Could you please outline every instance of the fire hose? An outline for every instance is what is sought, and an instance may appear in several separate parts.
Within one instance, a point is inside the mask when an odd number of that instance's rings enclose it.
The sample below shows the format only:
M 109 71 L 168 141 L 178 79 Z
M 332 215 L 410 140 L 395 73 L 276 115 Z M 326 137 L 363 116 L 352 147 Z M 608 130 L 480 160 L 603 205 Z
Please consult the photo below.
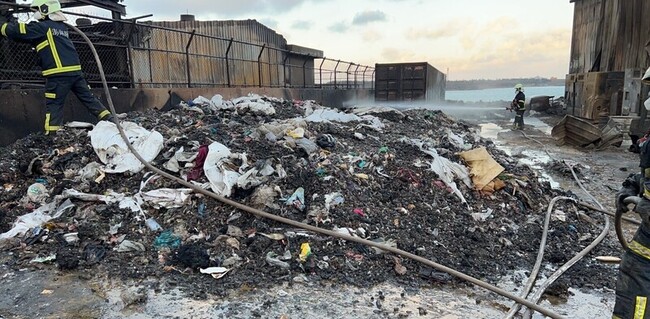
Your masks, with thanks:
M 559 268 L 544 282 L 540 286 L 530 300 L 536 303 L 540 300 L 542 295 L 549 286 L 571 267 L 597 246 L 606 236 L 609 228 L 610 222 L 608 217 L 604 215 L 605 225 L 600 235 L 588 246 L 566 263 Z M 573 166 L 567 164 L 575 180 L 583 191 L 591 200 L 597 204 L 600 208 L 581 202 L 577 204 L 589 209 L 609 215 L 614 217 L 617 237 L 623 247 L 627 249 L 627 240 L 624 238 L 622 230 L 622 220 L 638 225 L 641 225 L 639 221 L 622 216 L 623 212 L 616 211 L 616 214 L 612 214 L 604 209 L 603 205 L 583 186 L 574 170 Z M 536 264 L 530 276 L 526 287 L 522 294 L 523 298 L 527 296 L 537 274 L 538 270 L 545 245 L 546 234 L 548 230 L 548 224 L 546 221 Z M 513 318 L 515 314 L 519 311 L 521 304 L 517 304 L 512 306 L 506 318 L 508 319 Z M 552 158 L 545 145 L 537 140 L 530 137 L 521 131 L 524 137 L 541 145 L 546 153 Z M 640 197 L 629 197 L 623 201 L 627 204 L 638 204 Z M 547 215 L 548 219 L 552 207 L 555 203 L 557 199 L 561 199 L 561 197 L 556 197 L 551 201 Z M 523 319 L 528 319 L 533 316 L 529 308 L 523 315 Z
M 198 187 L 190 183 L 163 171 L 157 168 L 145 160 L 135 149 L 129 141 L 123 128 L 119 122 L 118 118 L 114 116 L 114 122 L 121 136 L 128 148 L 139 161 L 150 171 L 186 187 L 190 188 L 194 191 L 217 200 L 225 204 L 260 217 L 273 220 L 281 223 L 337 238 L 381 249 L 418 262 L 466 281 L 524 305 L 550 318 L 559 319 L 564 317 L 556 313 L 488 283 L 465 274 L 453 269 L 405 251 L 392 247 L 349 235 L 337 233 L 333 231 L 317 227 L 274 215 L 264 211 L 247 206 L 231 200 L 207 190 Z M 112 99 L 101 60 L 93 44 L 86 34 L 73 25 L 66 24 L 73 30 L 81 36 L 89 46 L 92 52 L 100 74 L 109 109 L 113 114 L 117 114 Z M 27 6 L 1 1 L 0 4 L 11 5 L 17 7 L 28 8 Z

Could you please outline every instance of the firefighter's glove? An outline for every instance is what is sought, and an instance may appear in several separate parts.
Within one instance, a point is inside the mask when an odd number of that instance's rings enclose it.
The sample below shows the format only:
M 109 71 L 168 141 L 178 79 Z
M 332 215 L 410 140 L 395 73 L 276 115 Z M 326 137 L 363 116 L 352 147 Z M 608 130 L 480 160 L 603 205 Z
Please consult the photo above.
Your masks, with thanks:
M 628 208 L 624 201 L 626 198 L 638 195 L 632 189 L 628 188 L 623 188 L 617 193 L 616 198 L 616 209 L 617 213 L 624 213 L 628 212 Z
M 635 208 L 634 211 L 639 214 L 645 227 L 650 227 L 650 200 L 643 198 Z

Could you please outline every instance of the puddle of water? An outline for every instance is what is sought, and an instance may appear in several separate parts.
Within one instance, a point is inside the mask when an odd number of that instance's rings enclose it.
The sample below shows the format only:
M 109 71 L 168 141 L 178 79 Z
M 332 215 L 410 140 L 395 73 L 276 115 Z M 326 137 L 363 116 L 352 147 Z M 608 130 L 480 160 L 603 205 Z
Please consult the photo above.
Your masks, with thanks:
M 149 291 L 147 302 L 135 310 L 124 310 L 120 297 L 120 291 L 112 291 L 107 294 L 111 309 L 104 314 L 104 319 L 123 318 L 127 319 L 175 317 L 181 314 L 188 318 L 251 318 L 255 317 L 272 318 L 279 318 L 284 315 L 290 318 L 318 319 L 323 318 L 401 318 L 419 317 L 452 319 L 470 318 L 497 318 L 503 316 L 503 312 L 494 308 L 491 298 L 484 298 L 484 302 L 477 303 L 476 299 L 467 296 L 476 295 L 473 290 L 429 289 L 407 290 L 397 285 L 387 283 L 368 289 L 336 284 L 325 287 L 320 284 L 294 284 L 291 288 L 286 284 L 278 287 L 243 293 L 234 292 L 231 296 L 200 301 L 183 298 L 179 291 L 167 292 L 159 294 Z
M 98 318 L 105 301 L 94 293 L 94 289 L 81 280 L 78 275 L 68 274 L 54 275 L 46 270 L 9 272 L 4 269 L 0 269 L 0 305 L 0 319 L 4 315 L 10 318 Z
M 551 299 L 548 300 L 544 299 L 538 304 L 541 306 L 554 311 L 569 318 L 581 319 L 602 318 L 607 318 L 611 317 L 615 301 L 615 291 L 598 290 L 582 291 L 572 288 L 568 288 L 569 296 L 567 300 Z M 508 291 L 512 291 L 519 296 L 528 278 L 528 271 L 522 270 L 517 270 L 511 275 L 506 277 L 499 282 L 498 286 Z M 539 275 L 536 284 L 530 295 L 533 295 L 543 281 L 548 278 Z M 532 319 L 542 319 L 547 317 L 535 312 Z M 503 305 L 508 308 L 514 304 L 508 300 Z M 546 270 L 551 271 L 555 270 L 546 266 Z
M 480 134 L 481 137 L 490 139 L 496 142 L 498 138 L 498 134 L 504 132 L 509 131 L 496 124 L 492 123 L 483 123 L 479 125 L 481 129 Z
M 547 153 L 542 149 L 532 149 L 528 146 L 513 147 L 503 144 L 498 138 L 498 134 L 511 131 L 493 123 L 483 123 L 478 125 L 482 128 L 480 133 L 481 137 L 492 139 L 497 147 L 511 157 L 515 155 L 519 158 L 520 163 L 527 165 L 539 171 L 540 175 L 540 180 L 549 182 L 552 188 L 558 189 L 562 187 L 562 185 L 553 179 L 549 174 L 544 171 L 543 165 L 551 162 L 551 159 Z M 535 121 L 529 121 L 530 124 L 525 125 L 531 125 L 548 135 L 550 135 L 552 128 L 537 118 L 531 118 Z
M 507 299 L 478 288 L 450 289 L 443 288 L 405 289 L 396 284 L 387 283 L 368 289 L 336 284 L 308 284 L 283 285 L 268 289 L 255 290 L 251 292 L 234 292 L 229 296 L 224 298 L 210 297 L 206 300 L 198 300 L 182 297 L 182 293 L 177 290 L 155 293 L 150 290 L 145 304 L 125 309 L 120 297 L 121 289 L 107 292 L 108 308 L 101 318 L 108 319 L 124 318 L 128 319 L 178 317 L 181 313 L 183 318 L 250 318 L 254 317 L 277 318 L 283 317 L 312 319 L 329 318 L 439 318 L 450 319 L 473 318 L 503 318 L 513 303 Z M 587 293 L 574 289 L 570 289 L 572 296 L 565 302 L 551 304 L 548 300 L 541 301 L 542 306 L 571 318 L 584 319 L 607 317 L 612 311 L 614 300 L 614 293 L 595 291 Z M 510 291 L 520 291 L 521 287 L 506 284 L 498 286 Z M 533 318 L 544 318 L 537 313 Z
M 525 120 L 525 127 L 528 128 L 532 126 L 535 130 L 538 130 L 549 136 L 551 135 L 552 127 L 547 124 L 538 118 L 534 117 L 526 117 Z

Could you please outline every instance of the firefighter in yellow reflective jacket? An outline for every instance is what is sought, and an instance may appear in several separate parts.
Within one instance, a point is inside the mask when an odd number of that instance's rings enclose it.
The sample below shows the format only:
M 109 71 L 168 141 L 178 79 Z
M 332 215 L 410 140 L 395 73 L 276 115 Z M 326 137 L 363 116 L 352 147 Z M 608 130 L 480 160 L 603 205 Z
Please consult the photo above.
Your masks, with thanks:
M 45 127 L 45 134 L 55 132 L 63 126 L 63 108 L 66 97 L 71 90 L 88 110 L 100 120 L 113 120 L 113 116 L 90 91 L 87 83 L 82 74 L 79 57 L 74 45 L 69 37 L 68 29 L 64 22 L 66 18 L 61 11 L 61 5 L 58 0 L 34 0 L 30 6 L 38 22 L 33 22 L 28 24 L 20 22 L 9 22 L 1 25 L 0 30 L 2 36 L 18 41 L 33 44 L 37 52 L 42 70 L 42 75 L 46 78 L 45 93 L 46 104 Z
M 640 146 L 640 163 L 641 173 L 628 177 L 617 195 L 616 206 L 619 213 L 627 212 L 624 201 L 627 197 L 640 195 L 642 199 L 633 210 L 640 215 L 642 222 L 633 239 L 628 245 L 620 264 L 616 287 L 616 299 L 612 319 L 650 319 L 650 310 L 647 309 L 650 296 L 650 140 L 646 140 Z M 643 83 L 650 86 L 650 67 L 643 78 Z M 644 105 L 650 112 L 650 97 Z
M 523 92 L 524 90 L 522 84 L 516 84 L 515 89 L 516 94 L 511 104 L 511 109 L 515 111 L 516 113 L 513 126 L 513 130 L 514 129 L 524 130 L 524 124 L 525 102 L 525 95 Z

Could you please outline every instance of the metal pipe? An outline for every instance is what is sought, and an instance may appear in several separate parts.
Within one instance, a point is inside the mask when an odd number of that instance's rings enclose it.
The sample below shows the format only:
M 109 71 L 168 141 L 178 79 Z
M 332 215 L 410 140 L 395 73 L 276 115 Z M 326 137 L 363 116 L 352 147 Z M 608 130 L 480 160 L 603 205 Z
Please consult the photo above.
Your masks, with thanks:
M 305 88 L 307 87 L 306 80 L 306 64 L 308 63 L 308 59 L 305 59 L 302 66 L 303 74 L 303 88 Z
M 605 214 L 610 215 L 608 216 L 616 217 L 616 214 L 594 206 L 587 203 L 581 202 L 577 203 L 577 204 L 591 210 Z M 623 216 L 622 219 L 630 223 L 638 226 L 641 225 L 641 222 L 625 216 Z
M 323 57 L 320 64 L 319 69 L 319 75 L 320 87 L 321 89 L 323 87 L 322 82 L 323 84 L 322 75 L 322 67 L 324 63 L 326 58 L 324 57 Z
M 283 64 L 284 80 L 284 86 L 286 89 L 287 85 L 287 73 L 286 62 L 289 57 L 289 54 L 285 54 L 285 55 L 283 59 L 282 66 Z
M 231 87 L 230 71 L 229 58 L 229 53 L 231 49 L 233 42 L 234 39 L 232 37 L 229 41 L 229 42 L 225 55 L 226 68 L 227 84 L 228 87 Z
M 193 29 L 185 49 L 186 59 L 187 82 L 188 89 L 189 88 L 191 88 L 191 70 L 190 65 L 189 48 L 193 40 L 196 33 L 196 29 Z
M 258 56 L 258 61 L 257 59 L 258 67 L 258 73 L 259 83 L 259 87 L 262 87 L 262 76 L 261 57 L 263 52 L 266 47 L 266 42 L 262 47 Z
M 359 66 L 357 63 L 356 68 L 354 72 L 354 89 L 358 89 L 359 88 L 357 82 L 357 73 L 360 66 L 360 64 Z
M 338 88 L 337 83 L 337 70 L 339 65 L 341 61 L 342 60 L 338 60 L 336 65 L 334 69 L 334 88 L 336 89 Z
M 349 78 L 350 74 L 350 68 L 355 64 L 349 64 L 347 69 L 346 72 L 346 89 L 349 89 L 350 87 L 350 82 Z
M 365 84 L 366 72 L 368 68 L 368 66 L 365 66 L 365 68 L 363 72 L 363 77 L 362 82 L 363 80 L 362 87 L 364 90 L 365 88 Z
M 134 18 L 129 20 L 131 20 L 130 29 L 126 40 L 127 44 L 127 57 L 129 61 L 129 69 L 131 80 L 131 88 L 135 88 L 135 73 L 134 69 L 132 52 L 133 48 L 132 43 L 133 34 L 136 27 L 135 21 L 138 17 Z
M 148 54 L 149 70 L 150 81 L 148 82 L 152 83 L 154 82 L 153 80 L 153 76 L 152 57 L 152 51 L 150 50 L 148 50 Z M 151 38 L 148 38 L 147 40 L 147 44 L 150 49 L 151 47 Z M 149 87 L 153 87 L 152 85 Z

